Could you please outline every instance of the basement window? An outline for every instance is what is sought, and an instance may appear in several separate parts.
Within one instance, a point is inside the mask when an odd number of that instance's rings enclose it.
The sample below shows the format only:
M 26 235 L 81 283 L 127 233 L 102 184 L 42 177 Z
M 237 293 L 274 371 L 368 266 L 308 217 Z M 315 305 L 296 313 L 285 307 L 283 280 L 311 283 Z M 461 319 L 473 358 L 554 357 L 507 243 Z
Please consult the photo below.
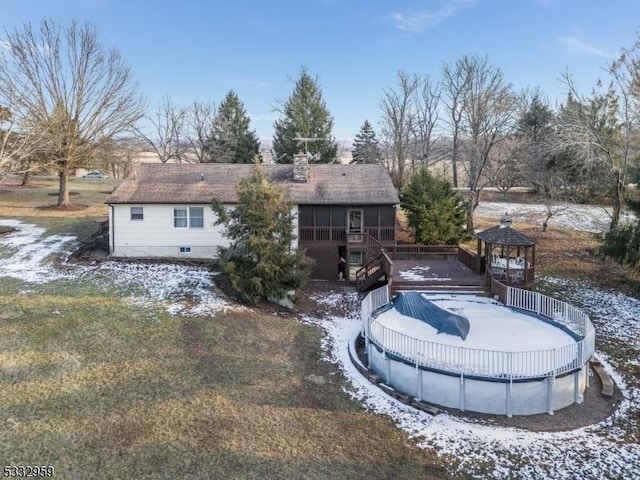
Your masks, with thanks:
M 191 247 L 187 247 L 181 246 L 179 249 L 180 253 L 191 253 Z
M 349 253 L 349 264 L 351 265 L 355 265 L 359 266 L 363 265 L 363 252 L 359 251 L 352 251 L 350 252 Z

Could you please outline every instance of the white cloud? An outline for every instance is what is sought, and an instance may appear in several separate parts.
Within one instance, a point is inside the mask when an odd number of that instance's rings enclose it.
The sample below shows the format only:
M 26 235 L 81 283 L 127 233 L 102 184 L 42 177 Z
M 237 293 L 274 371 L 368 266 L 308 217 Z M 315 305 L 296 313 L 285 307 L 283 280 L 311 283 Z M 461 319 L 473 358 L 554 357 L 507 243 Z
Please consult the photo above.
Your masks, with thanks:
M 614 58 L 614 54 L 589 44 L 588 44 L 575 36 L 566 36 L 559 38 L 559 41 L 567 48 L 572 51 L 578 51 L 610 59 Z
M 472 7 L 476 4 L 476 0 L 447 0 L 438 10 L 428 10 L 417 12 L 393 12 L 390 16 L 399 30 L 417 33 L 420 33 L 428 29 L 453 16 L 461 11 Z
M 11 45 L 8 41 L 0 40 L 0 49 L 9 50 L 10 50 L 11 46 Z

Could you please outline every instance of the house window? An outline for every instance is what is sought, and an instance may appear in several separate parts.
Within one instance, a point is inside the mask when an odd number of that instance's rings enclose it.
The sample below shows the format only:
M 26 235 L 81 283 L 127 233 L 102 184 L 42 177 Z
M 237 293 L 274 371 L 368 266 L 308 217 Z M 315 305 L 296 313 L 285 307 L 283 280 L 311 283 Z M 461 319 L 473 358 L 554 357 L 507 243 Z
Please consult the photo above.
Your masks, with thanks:
M 131 207 L 130 210 L 130 220 L 135 221 L 139 221 L 144 219 L 143 208 L 144 207 Z
M 188 228 L 188 208 L 174 208 L 174 228 L 179 228 L 184 229 Z
M 189 207 L 189 228 L 204 228 L 204 211 L 203 207 Z
M 363 265 L 363 252 L 359 251 L 352 251 L 350 252 L 349 253 L 349 264 L 359 266 Z
M 191 253 L 191 247 L 179 247 L 179 249 L 180 253 Z
M 174 228 L 183 229 L 189 228 L 196 229 L 204 228 L 204 211 L 203 207 L 192 207 L 186 208 L 180 207 L 178 208 L 174 208 Z

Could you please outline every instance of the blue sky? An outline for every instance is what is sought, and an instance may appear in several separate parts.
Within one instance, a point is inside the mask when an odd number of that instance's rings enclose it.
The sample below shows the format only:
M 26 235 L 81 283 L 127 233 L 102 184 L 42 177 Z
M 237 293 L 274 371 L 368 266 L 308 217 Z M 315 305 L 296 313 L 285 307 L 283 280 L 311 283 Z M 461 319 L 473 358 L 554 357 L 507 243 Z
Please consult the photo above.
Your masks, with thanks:
M 389 0 L 228 0 L 224 1 L 190 0 L 0 0 L 2 30 L 11 29 L 26 21 L 36 23 L 46 16 L 65 22 L 73 18 L 95 24 L 105 45 L 119 49 L 133 67 L 151 113 L 163 96 L 168 95 L 178 104 L 185 105 L 195 100 L 219 102 L 228 90 L 233 89 L 244 103 L 258 136 L 271 138 L 277 100 L 287 98 L 302 65 L 318 77 L 324 98 L 334 120 L 334 135 L 339 140 L 353 137 L 366 119 L 376 126 L 380 115 L 379 105 L 385 88 L 394 87 L 398 70 L 439 77 L 443 62 L 453 62 L 464 54 L 487 54 L 491 63 L 500 67 L 515 88 L 540 86 L 552 100 L 563 97 L 565 90 L 560 80 L 561 73 L 568 68 L 583 91 L 588 92 L 614 54 L 634 43 L 640 23 L 640 3 L 636 0 Z

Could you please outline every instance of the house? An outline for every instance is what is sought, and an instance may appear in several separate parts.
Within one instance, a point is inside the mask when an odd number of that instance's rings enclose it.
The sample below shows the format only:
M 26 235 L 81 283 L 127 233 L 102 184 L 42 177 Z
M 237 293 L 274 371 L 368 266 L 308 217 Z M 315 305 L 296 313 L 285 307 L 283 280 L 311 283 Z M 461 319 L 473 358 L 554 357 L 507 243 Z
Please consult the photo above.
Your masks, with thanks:
M 141 164 L 134 175 L 123 182 L 106 201 L 109 206 L 109 246 L 111 255 L 117 257 L 151 257 L 213 259 L 217 257 L 219 247 L 229 245 L 211 207 L 213 197 L 231 209 L 237 202 L 236 186 L 240 178 L 250 175 L 252 164 L 206 164 Z M 298 244 L 315 262 L 312 278 L 338 280 L 341 270 L 347 279 L 354 279 L 355 270 L 364 264 L 371 245 L 395 245 L 395 213 L 400 200 L 385 168 L 381 165 L 308 164 L 306 156 L 297 155 L 294 164 L 262 165 L 264 170 L 274 182 L 284 187 L 286 197 L 293 202 Z

